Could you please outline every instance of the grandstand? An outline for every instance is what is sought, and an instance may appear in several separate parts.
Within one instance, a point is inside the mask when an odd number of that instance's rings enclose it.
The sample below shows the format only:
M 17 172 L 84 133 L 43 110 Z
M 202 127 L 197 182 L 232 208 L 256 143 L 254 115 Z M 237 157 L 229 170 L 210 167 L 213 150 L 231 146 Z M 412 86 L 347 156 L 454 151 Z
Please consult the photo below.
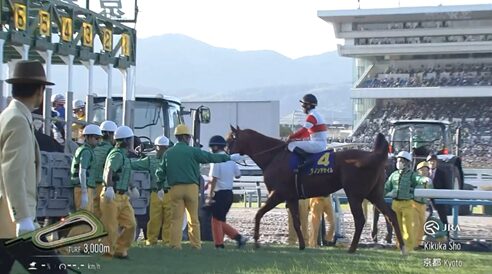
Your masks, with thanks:
M 339 55 L 354 58 L 353 74 L 354 78 L 351 96 L 353 103 L 353 118 L 354 132 L 346 141 L 371 143 L 377 132 L 388 133 L 391 120 L 406 119 L 437 119 L 451 122 L 451 129 L 462 127 L 462 156 L 465 167 L 492 167 L 492 5 L 475 5 L 346 10 L 328 11 L 318 11 L 319 17 L 333 25 L 336 37 L 344 40 L 344 44 L 338 46 Z

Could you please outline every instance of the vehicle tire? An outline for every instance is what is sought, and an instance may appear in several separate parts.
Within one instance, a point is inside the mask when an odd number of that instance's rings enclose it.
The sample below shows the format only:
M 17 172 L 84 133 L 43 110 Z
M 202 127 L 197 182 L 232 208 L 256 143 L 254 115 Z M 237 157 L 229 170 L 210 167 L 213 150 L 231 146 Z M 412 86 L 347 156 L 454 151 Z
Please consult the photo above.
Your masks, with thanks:
M 452 171 L 451 175 L 452 185 L 452 189 L 463 190 L 464 188 L 464 183 L 461 178 L 460 173 L 460 172 L 457 166 L 453 165 L 451 169 Z M 459 215 L 465 216 L 467 215 L 471 215 L 471 206 L 464 205 L 459 207 Z

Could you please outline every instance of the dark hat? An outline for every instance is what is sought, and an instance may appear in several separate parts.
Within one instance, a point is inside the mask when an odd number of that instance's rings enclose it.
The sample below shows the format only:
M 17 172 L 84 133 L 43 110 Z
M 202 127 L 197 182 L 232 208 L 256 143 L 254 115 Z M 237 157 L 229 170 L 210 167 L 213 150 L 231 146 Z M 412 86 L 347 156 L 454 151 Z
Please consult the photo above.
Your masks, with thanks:
M 31 84 L 50 85 L 54 85 L 54 83 L 47 81 L 44 69 L 42 64 L 38 61 L 19 61 L 15 66 L 14 72 L 11 78 L 7 79 L 6 82 L 12 84 Z
M 209 146 L 225 146 L 227 145 L 226 141 L 223 137 L 219 135 L 212 136 L 209 142 Z
M 426 159 L 426 161 L 436 160 L 437 161 L 438 159 L 436 155 L 434 154 L 429 154 Z

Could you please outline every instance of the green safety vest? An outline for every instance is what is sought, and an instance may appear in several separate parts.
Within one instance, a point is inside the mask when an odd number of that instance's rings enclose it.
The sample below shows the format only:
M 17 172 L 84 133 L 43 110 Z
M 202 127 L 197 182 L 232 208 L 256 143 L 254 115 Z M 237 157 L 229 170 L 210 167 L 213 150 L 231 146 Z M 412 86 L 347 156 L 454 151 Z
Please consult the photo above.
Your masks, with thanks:
M 386 196 L 390 196 L 396 199 L 403 200 L 410 200 L 414 198 L 414 191 L 415 187 L 419 184 L 423 184 L 426 182 L 427 178 L 419 175 L 415 172 L 408 169 L 402 170 L 397 170 L 393 172 L 387 180 L 384 188 Z
M 160 158 L 156 158 L 158 157 L 154 155 L 150 155 L 142 159 L 131 159 L 131 162 L 132 170 L 144 171 L 148 171 L 150 173 L 151 185 L 151 190 L 155 191 L 160 189 L 164 187 L 163 186 L 162 184 L 158 179 L 156 175 L 156 172 L 159 166 Z
M 412 140 L 412 148 L 418 148 L 426 145 L 427 144 L 424 139 L 419 136 L 414 136 Z
M 433 185 L 431 184 L 424 183 L 422 184 L 417 184 L 415 187 L 415 189 L 432 189 L 433 187 Z M 428 198 L 414 197 L 414 200 L 419 203 L 423 204 L 427 204 L 429 201 L 429 199 Z
M 81 157 L 83 153 L 88 151 L 90 154 L 90 159 L 89 164 L 86 170 L 87 187 L 95 187 L 95 183 L 93 175 L 92 169 L 95 165 L 95 161 L 94 152 L 92 148 L 88 144 L 84 143 L 82 146 L 78 147 L 72 160 L 71 167 L 71 181 L 74 186 L 80 186 L 79 172 L 79 168 L 81 163 Z
M 131 166 L 130 159 L 126 155 L 126 149 L 118 148 L 115 147 L 110 151 L 106 160 L 104 170 L 105 175 L 111 169 L 113 173 L 113 178 L 112 178 L 114 185 L 114 189 L 118 191 L 127 191 L 129 184 L 131 172 Z M 103 177 L 106 178 L 106 176 Z
M 95 157 L 95 161 L 96 163 L 94 167 L 93 166 L 93 171 L 94 177 L 96 184 L 99 184 L 103 182 L 103 174 L 105 162 L 107 157 L 109 153 L 113 147 L 110 143 L 106 141 L 102 141 L 98 146 L 93 149 Z

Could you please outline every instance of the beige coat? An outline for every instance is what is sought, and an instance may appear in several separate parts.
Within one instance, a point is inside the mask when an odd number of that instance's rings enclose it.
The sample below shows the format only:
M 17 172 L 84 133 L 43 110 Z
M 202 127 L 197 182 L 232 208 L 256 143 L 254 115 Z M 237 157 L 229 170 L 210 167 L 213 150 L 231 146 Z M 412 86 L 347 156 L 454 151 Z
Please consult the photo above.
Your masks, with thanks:
M 0 115 L 0 239 L 8 239 L 16 237 L 16 221 L 27 218 L 36 218 L 37 186 L 40 179 L 40 153 L 38 145 L 34 135 L 32 124 L 32 115 L 28 108 L 24 104 L 17 100 L 13 99 L 5 110 Z

